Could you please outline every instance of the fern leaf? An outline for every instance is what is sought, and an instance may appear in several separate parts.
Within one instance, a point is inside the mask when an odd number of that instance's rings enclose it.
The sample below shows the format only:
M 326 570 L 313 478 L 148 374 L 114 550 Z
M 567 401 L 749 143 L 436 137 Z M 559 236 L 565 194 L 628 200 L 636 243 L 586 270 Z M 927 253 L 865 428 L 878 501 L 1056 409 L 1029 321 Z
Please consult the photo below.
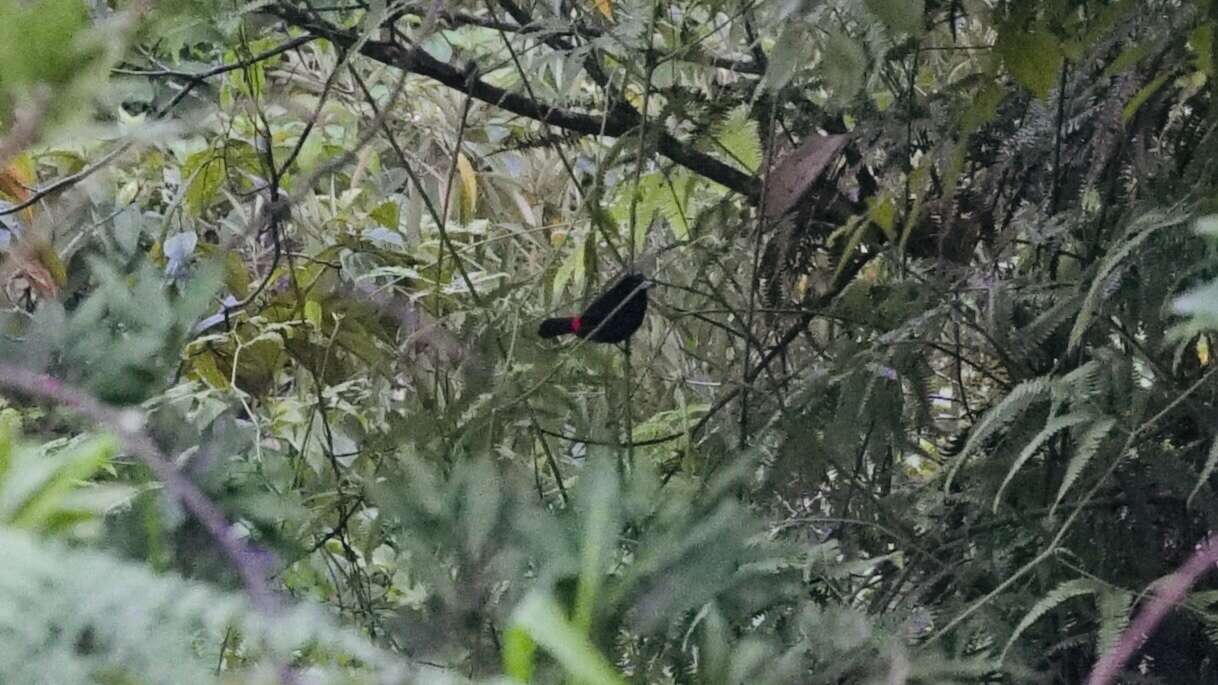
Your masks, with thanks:
M 998 283 L 989 289 L 988 303 L 986 321 L 989 334 L 996 344 L 1003 349 L 1010 345 L 1009 332 L 1013 330 L 1014 305 L 1007 286 L 1002 283 Z
M 1131 226 L 1128 233 L 1132 235 L 1100 263 L 1071 331 L 1068 344 L 1068 350 L 1075 350 L 1083 335 L 1093 322 L 1110 287 L 1117 279 L 1126 259 L 1137 251 L 1142 244 L 1161 229 L 1181 224 L 1188 217 L 1178 212 L 1150 212 L 1142 217 Z
M 1062 298 L 1044 311 L 1034 320 L 1019 332 L 1017 339 L 1025 352 L 1032 352 L 1044 344 L 1046 340 L 1072 317 L 1076 315 L 1082 300 L 1081 296 Z
M 1096 654 L 1106 654 L 1115 644 L 1118 638 L 1129 624 L 1133 597 L 1132 593 L 1118 589 L 1106 588 L 1099 593 L 1097 600 L 1099 613 L 1099 628 L 1096 640 Z
M 1056 508 L 1066 493 L 1097 451 L 1109 432 L 1115 425 L 1115 419 L 1105 418 L 1094 423 L 1087 428 L 1080 439 L 1064 475 L 1057 495 L 1053 505 L 1050 510 L 1050 518 L 1054 513 Z
M 1022 382 L 1010 391 L 996 406 L 989 410 L 974 428 L 969 439 L 947 475 L 945 483 L 945 490 L 950 488 L 956 474 L 967 458 L 987 439 L 1000 429 L 1020 417 L 1036 402 L 1044 399 L 1051 386 L 1050 380 L 1045 377 L 1039 377 Z
M 760 166 L 762 155 L 757 123 L 748 117 L 748 107 L 739 107 L 715 129 L 714 136 L 717 147 L 734 163 L 750 173 L 755 173 Z
M 1101 376 L 1102 365 L 1099 361 L 1094 360 L 1086 363 L 1073 370 L 1055 382 L 1054 387 L 1054 396 L 1057 401 L 1086 399 L 1102 393 Z
M 1037 451 L 1043 443 L 1059 432 L 1079 424 L 1091 418 L 1089 414 L 1075 413 L 1050 419 L 1045 426 L 1021 451 L 1002 482 L 993 500 L 992 510 L 996 512 L 1006 487 L 1022 467 Z
M 1099 592 L 1102 588 L 1093 580 L 1086 578 L 1079 578 L 1062 583 L 1044 597 L 1037 601 L 1015 628 L 1003 649 L 999 658 L 1000 663 L 1004 662 L 1009 651 L 1020 636 L 1033 624 L 1048 612 L 1071 598 Z

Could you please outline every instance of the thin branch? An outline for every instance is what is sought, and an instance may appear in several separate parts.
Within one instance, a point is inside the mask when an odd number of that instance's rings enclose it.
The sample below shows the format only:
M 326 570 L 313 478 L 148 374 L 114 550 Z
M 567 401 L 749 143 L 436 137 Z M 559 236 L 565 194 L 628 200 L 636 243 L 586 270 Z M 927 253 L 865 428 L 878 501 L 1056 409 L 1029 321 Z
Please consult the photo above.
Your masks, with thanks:
M 10 364 L 0 363 L 0 386 L 62 405 L 103 426 L 116 435 L 127 450 L 141 459 L 165 486 L 168 491 L 201 523 L 224 553 L 239 576 L 254 607 L 263 613 L 272 613 L 279 604 L 267 585 L 266 578 L 271 559 L 269 552 L 254 547 L 239 537 L 218 507 L 200 490 L 178 470 L 142 428 L 144 420 L 139 412 L 120 409 L 100 402 L 86 392 L 67 385 L 53 377 Z
M 236 62 L 218 65 L 210 69 L 200 72 L 191 72 L 168 69 L 147 70 L 120 68 L 114 68 L 110 71 L 115 74 L 155 78 L 178 78 L 190 81 L 201 82 L 218 75 L 245 68 L 254 64 L 294 49 L 317 39 L 317 36 L 306 34 L 287 41 L 275 47 Z
M 492 85 L 481 79 L 468 79 L 466 71 L 440 61 L 424 50 L 382 41 L 368 41 L 361 44 L 360 36 L 356 33 L 316 19 L 294 7 L 279 3 L 266 7 L 267 11 L 295 26 L 324 37 L 339 46 L 357 50 L 362 54 L 379 62 L 424 76 L 479 100 L 531 119 L 586 135 L 621 137 L 640 124 L 637 114 L 620 107 L 601 115 L 559 108 Z M 659 152 L 678 164 L 743 195 L 751 202 L 759 201 L 760 181 L 754 176 L 743 172 L 710 155 L 697 150 L 667 133 L 661 131 L 656 139 Z

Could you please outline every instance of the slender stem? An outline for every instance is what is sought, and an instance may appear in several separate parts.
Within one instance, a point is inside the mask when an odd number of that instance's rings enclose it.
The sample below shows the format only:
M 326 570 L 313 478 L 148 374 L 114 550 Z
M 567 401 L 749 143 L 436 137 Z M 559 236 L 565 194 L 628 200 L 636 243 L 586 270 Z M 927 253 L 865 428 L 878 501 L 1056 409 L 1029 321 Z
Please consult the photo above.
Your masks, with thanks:
M 114 433 L 128 451 L 139 458 L 196 519 L 200 522 L 227 557 L 240 578 L 254 607 L 263 613 L 272 613 L 279 604 L 266 583 L 270 557 L 268 552 L 256 548 L 238 536 L 233 527 L 215 504 L 174 466 L 170 460 L 142 428 L 144 417 L 137 411 L 120 409 L 103 403 L 84 391 L 67 385 L 53 377 L 10 364 L 0 363 L 0 386 L 14 390 L 65 406 L 101 425 Z

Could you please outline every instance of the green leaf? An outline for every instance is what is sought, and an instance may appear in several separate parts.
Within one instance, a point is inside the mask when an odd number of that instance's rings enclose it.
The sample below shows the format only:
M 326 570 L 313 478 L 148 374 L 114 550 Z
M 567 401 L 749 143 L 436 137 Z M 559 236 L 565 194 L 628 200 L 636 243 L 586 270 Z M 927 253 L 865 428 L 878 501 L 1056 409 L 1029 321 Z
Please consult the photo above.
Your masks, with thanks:
M 1002 58 L 1005 66 L 1015 80 L 1041 99 L 1045 99 L 1059 80 L 1063 57 L 1059 43 L 1049 32 L 1042 29 L 1027 31 L 1022 31 L 1013 26 L 1006 26 L 1000 33 L 996 47 L 998 53 Z
M 1096 422 L 1089 426 L 1078 439 L 1074 451 L 1063 478 L 1053 505 L 1050 510 L 1050 516 L 1054 515 L 1056 507 L 1098 450 L 1104 439 L 1116 424 L 1115 419 L 1107 418 Z
M 768 56 L 768 65 L 763 81 L 764 87 L 771 93 L 777 92 L 788 84 L 801 67 L 807 64 L 809 56 L 808 52 L 809 38 L 806 28 L 800 22 L 789 22 L 784 25 L 782 32 Z
M 399 205 L 395 202 L 390 200 L 382 203 L 372 210 L 369 214 L 370 218 L 374 219 L 380 225 L 393 230 L 397 230 L 399 226 Z
M 905 34 L 917 35 L 921 34 L 923 29 L 924 0 L 865 0 L 865 4 L 868 10 L 883 22 L 888 29 L 894 34 Z
M 478 201 L 478 190 L 477 173 L 469 159 L 464 153 L 458 152 L 456 163 L 459 177 L 458 211 L 459 219 L 462 224 L 468 224 L 473 220 Z
M 1194 29 L 1189 35 L 1188 46 L 1195 56 L 1195 62 L 1197 69 L 1212 78 L 1214 74 L 1213 54 L 1214 28 L 1213 23 L 1203 23 Z M 1149 54 L 1149 47 L 1144 51 Z
M 1042 444 L 1059 432 L 1079 424 L 1091 418 L 1089 415 L 1076 413 L 1053 418 L 1045 426 L 1024 448 L 1013 463 L 998 489 L 993 499 L 992 510 L 997 512 L 1003 493 L 1008 485 L 1022 467 L 1036 452 Z
M 503 657 L 504 671 L 510 678 L 521 683 L 528 683 L 532 681 L 534 669 L 536 649 L 537 645 L 523 628 L 519 626 L 510 626 L 504 633 Z
M 945 491 L 949 490 L 954 477 L 967 458 L 984 442 L 997 431 L 1023 415 L 1031 405 L 1046 399 L 1051 388 L 1051 381 L 1044 376 L 1024 381 L 1014 388 L 975 425 L 966 444 L 947 473 L 944 487 Z
M 107 436 L 95 438 L 70 450 L 52 455 L 40 454 L 27 447 L 21 453 L 21 468 L 15 468 L 0 486 L 0 515 L 14 526 L 33 529 L 41 527 L 59 511 L 71 492 L 80 486 L 81 482 L 93 475 L 107 464 L 116 451 L 117 445 L 113 438 Z
M 616 468 L 609 459 L 601 459 L 581 481 L 580 498 L 584 515 L 582 557 L 577 589 L 574 617 L 575 625 L 586 634 L 590 630 L 597 599 L 603 580 L 609 558 L 616 542 L 619 528 L 619 507 L 620 495 Z
M 961 118 L 960 129 L 965 132 L 971 132 L 992 121 L 997 112 L 998 105 L 1002 102 L 1005 92 L 997 83 L 991 81 L 982 86 L 973 96 L 968 107 Z
M 1171 210 L 1154 210 L 1140 216 L 1131 223 L 1124 236 L 1108 254 L 1104 256 L 1091 280 L 1091 284 L 1069 336 L 1068 350 L 1074 351 L 1093 321 L 1098 311 L 1110 293 L 1113 285 L 1112 281 L 1118 276 L 1127 258 L 1138 253 L 1140 247 L 1148 239 L 1162 229 L 1178 225 L 1186 220 L 1187 215 Z
M 582 285 L 586 278 L 586 266 L 588 259 L 588 246 L 592 241 L 588 241 L 586 234 L 580 236 L 574 248 L 563 260 L 556 271 L 553 281 L 552 288 L 554 300 L 560 300 L 568 284 Z
M 694 175 L 683 169 L 679 169 L 665 175 L 661 191 L 656 199 L 657 211 L 666 219 L 675 240 L 684 241 L 689 239 L 691 228 L 687 215 L 687 210 L 696 184 Z
M 1102 587 L 1098 593 L 1097 602 L 1099 613 L 1100 624 L 1096 641 L 1095 654 L 1106 654 L 1116 643 L 1122 633 L 1128 625 L 1131 617 L 1130 610 L 1133 605 L 1133 593 L 1110 587 Z
M 1101 589 L 1095 581 L 1085 578 L 1080 578 L 1064 582 L 1055 588 L 1047 595 L 1036 602 L 1015 628 L 1003 649 L 999 661 L 1005 661 L 1006 655 L 1022 633 L 1034 623 L 1051 610 L 1067 600 L 1078 596 L 1095 593 Z
M 1122 108 L 1122 122 L 1126 123 L 1136 114 L 1137 110 L 1167 82 L 1171 76 L 1170 74 L 1162 74 L 1140 89 L 1136 95 Z
M 759 169 L 762 158 L 761 146 L 757 122 L 749 116 L 748 107 L 742 106 L 732 111 L 729 117 L 717 127 L 714 134 L 717 147 L 726 154 L 729 159 L 744 170 L 754 174 Z
M 319 330 L 321 326 L 323 313 L 321 303 L 315 299 L 310 299 L 305 302 L 304 309 L 304 319 Z
M 517 626 L 555 658 L 572 678 L 588 685 L 625 685 L 625 681 L 583 633 L 565 617 L 559 604 L 549 595 L 533 592 L 525 598 L 513 613 L 513 623 Z
M 224 162 L 210 150 L 203 150 L 190 156 L 182 163 L 181 174 L 189 185 L 185 195 L 185 206 L 198 216 L 216 197 L 224 181 Z

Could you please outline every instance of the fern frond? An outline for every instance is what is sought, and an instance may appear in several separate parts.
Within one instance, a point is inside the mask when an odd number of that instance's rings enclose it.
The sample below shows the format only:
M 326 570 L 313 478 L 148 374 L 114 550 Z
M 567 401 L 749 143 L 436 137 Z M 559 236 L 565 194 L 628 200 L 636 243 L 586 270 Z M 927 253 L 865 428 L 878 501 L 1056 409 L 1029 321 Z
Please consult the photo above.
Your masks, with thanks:
M 1125 260 L 1132 255 L 1145 241 L 1164 228 L 1177 226 L 1187 220 L 1188 216 L 1184 212 L 1151 211 L 1134 221 L 1127 231 L 1128 239 L 1105 257 L 1098 267 L 1071 331 L 1068 344 L 1068 350 L 1075 350 L 1083 335 L 1090 327 L 1100 309 L 1102 303 L 1110 288 L 1115 287 L 1125 266 Z
M 944 488 L 949 489 L 956 473 L 970 455 L 986 440 L 1003 427 L 1018 419 L 1036 402 L 1043 400 L 1052 387 L 1052 381 L 1045 376 L 1024 381 L 1011 390 L 1000 402 L 986 413 L 974 428 L 968 441 L 948 473 Z
M 1081 413 L 1075 413 L 1056 417 L 1049 420 L 1041 431 L 1026 445 L 1012 465 L 993 498 L 992 510 L 996 512 L 1006 487 L 1022 467 L 1048 439 L 1062 430 L 1070 428 L 1092 418 L 1089 414 Z
M 1083 400 L 1094 397 L 1102 393 L 1102 364 L 1097 360 L 1092 360 L 1078 367 L 1059 379 L 1054 384 L 1053 393 L 1055 402 Z
M 1099 593 L 1097 600 L 1099 615 L 1099 629 L 1096 638 L 1096 654 L 1104 654 L 1108 652 L 1128 625 L 1131 617 L 1131 611 L 1133 600 L 1133 594 L 1119 589 L 1106 588 Z
M 1025 353 L 1033 351 L 1042 346 L 1049 337 L 1076 314 L 1081 304 L 1081 296 L 1062 298 L 1044 311 L 1018 333 L 1017 339 L 1024 349 Z
M 1097 451 L 1105 438 L 1117 422 L 1112 418 L 1106 418 L 1095 422 L 1089 426 L 1080 438 L 1065 472 L 1058 493 L 1050 510 L 1050 517 L 1054 514 L 1056 508 L 1066 493 Z
M 734 111 L 714 129 L 714 142 L 718 152 L 732 163 L 751 173 L 755 173 L 760 166 L 762 155 L 757 122 L 748 117 L 748 107 L 739 107 Z
M 1000 663 L 1004 661 L 1010 649 L 1022 634 L 1033 624 L 1048 612 L 1066 601 L 1075 597 L 1099 592 L 1102 588 L 1094 581 L 1088 578 L 1077 578 L 1063 583 L 1059 585 L 1042 598 L 1036 602 L 1016 627 L 1004 647 L 999 658 Z

